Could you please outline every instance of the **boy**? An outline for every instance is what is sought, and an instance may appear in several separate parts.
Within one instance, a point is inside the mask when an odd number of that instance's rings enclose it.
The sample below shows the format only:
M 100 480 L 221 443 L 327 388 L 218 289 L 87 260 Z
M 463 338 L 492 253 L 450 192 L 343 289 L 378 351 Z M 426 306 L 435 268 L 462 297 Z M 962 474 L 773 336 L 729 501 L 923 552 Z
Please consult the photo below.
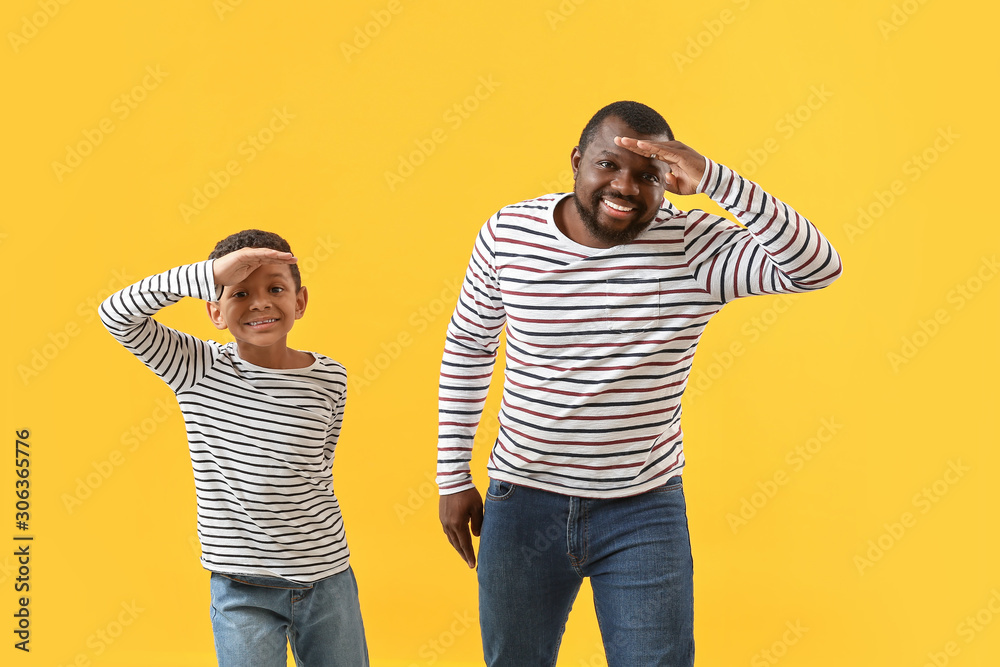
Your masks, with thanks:
M 211 572 L 211 615 L 219 667 L 286 665 L 286 636 L 298 666 L 369 665 L 357 591 L 331 471 L 346 398 L 345 367 L 322 355 L 288 348 L 286 338 L 294 322 L 304 314 L 308 296 L 288 243 L 276 234 L 246 229 L 219 242 L 207 261 L 178 267 L 145 279 L 112 295 L 100 305 L 101 320 L 114 337 L 166 382 L 175 393 L 184 416 L 195 479 L 203 566 Z M 229 329 L 236 342 L 224 345 L 175 331 L 152 319 L 154 312 L 187 296 L 206 300 L 209 317 L 218 329 Z

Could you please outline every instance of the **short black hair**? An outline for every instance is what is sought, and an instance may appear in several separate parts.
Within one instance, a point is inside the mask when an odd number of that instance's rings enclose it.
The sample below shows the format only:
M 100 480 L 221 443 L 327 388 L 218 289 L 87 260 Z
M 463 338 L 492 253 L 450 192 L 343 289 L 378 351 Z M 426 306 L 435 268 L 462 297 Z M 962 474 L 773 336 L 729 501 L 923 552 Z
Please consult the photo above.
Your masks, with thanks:
M 268 248 L 284 252 L 292 252 L 289 243 L 284 239 L 275 233 L 254 229 L 248 229 L 233 234 L 218 242 L 208 258 L 215 259 L 247 247 L 252 248 Z M 301 276 L 297 264 L 290 264 L 289 266 L 297 291 L 301 286 Z
M 665 119 L 655 110 L 643 104 L 632 101 L 619 101 L 608 105 L 599 110 L 590 120 L 584 128 L 579 141 L 578 148 L 581 154 L 585 153 L 587 147 L 595 137 L 600 126 L 607 117 L 612 116 L 619 118 L 630 128 L 639 134 L 650 135 L 666 135 L 670 141 L 675 138 Z

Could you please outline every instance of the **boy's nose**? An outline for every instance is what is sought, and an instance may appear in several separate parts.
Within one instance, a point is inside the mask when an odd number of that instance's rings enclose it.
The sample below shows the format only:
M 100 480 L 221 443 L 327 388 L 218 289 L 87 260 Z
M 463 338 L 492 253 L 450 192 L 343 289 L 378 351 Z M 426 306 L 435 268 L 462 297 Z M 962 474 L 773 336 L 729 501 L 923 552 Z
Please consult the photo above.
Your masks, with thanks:
M 267 295 L 261 294 L 256 294 L 251 297 L 250 308 L 256 310 L 260 310 L 265 308 L 269 306 L 269 300 Z

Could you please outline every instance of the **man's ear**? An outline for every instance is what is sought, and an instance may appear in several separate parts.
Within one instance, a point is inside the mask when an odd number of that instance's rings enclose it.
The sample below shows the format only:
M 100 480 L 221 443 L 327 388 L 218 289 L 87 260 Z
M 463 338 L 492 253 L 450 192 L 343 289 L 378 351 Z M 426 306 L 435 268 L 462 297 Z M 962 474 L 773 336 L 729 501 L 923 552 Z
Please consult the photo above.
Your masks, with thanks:
M 218 302 L 214 301 L 208 301 L 206 304 L 209 317 L 217 329 L 224 330 L 228 328 Z
M 296 298 L 295 319 L 300 319 L 304 314 L 308 300 L 308 294 L 306 286 L 301 286 L 296 293 Z
M 579 149 L 579 147 L 574 147 L 571 152 L 571 166 L 572 168 L 574 181 L 576 180 L 580 164 L 582 160 L 582 154 Z

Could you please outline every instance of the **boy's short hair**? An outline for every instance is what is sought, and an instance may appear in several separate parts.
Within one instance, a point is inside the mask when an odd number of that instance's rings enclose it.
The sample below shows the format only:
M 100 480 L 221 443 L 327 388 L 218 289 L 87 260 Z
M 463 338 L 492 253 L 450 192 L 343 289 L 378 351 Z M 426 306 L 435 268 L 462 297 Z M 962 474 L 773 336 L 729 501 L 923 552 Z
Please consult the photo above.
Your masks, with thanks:
M 266 248 L 292 253 L 289 243 L 277 234 L 270 232 L 254 229 L 247 229 L 231 235 L 218 242 L 208 258 L 215 259 L 244 248 Z M 289 266 L 297 291 L 301 286 L 301 276 L 297 264 L 290 264 Z

